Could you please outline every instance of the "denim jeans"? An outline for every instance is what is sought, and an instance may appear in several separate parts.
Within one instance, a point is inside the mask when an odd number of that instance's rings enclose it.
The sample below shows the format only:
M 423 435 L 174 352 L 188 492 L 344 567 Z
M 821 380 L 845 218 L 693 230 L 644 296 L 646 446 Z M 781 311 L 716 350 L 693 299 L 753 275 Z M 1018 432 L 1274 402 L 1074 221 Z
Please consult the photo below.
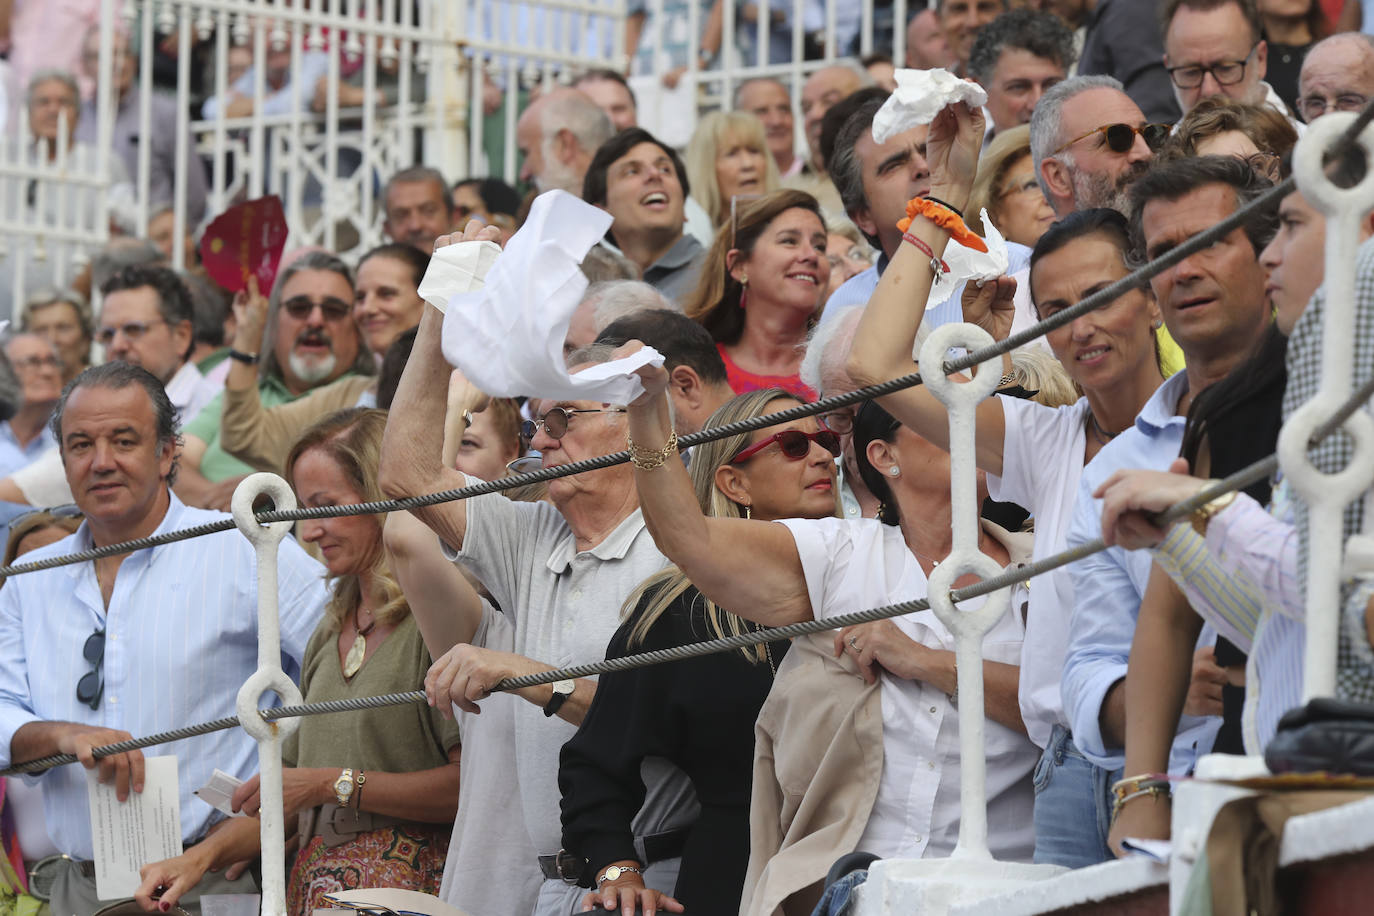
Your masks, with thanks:
M 846 916 L 850 909 L 854 888 L 866 882 L 867 869 L 861 869 L 850 872 L 826 887 L 823 895 L 811 916 Z
M 1074 745 L 1071 734 L 1061 726 L 1055 725 L 1048 745 L 1035 769 L 1033 778 L 1035 795 L 1034 820 L 1036 840 L 1034 860 L 1038 864 L 1050 864 L 1079 868 L 1111 860 L 1113 856 L 1107 842 L 1111 821 L 1111 784 L 1121 778 L 1121 770 L 1107 771 L 1089 761 Z

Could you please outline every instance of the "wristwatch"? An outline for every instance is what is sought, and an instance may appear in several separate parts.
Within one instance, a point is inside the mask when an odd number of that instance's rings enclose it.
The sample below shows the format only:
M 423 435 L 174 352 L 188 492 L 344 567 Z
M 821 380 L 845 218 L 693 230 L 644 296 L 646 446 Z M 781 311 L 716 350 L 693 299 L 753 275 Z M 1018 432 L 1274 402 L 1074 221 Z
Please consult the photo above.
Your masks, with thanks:
M 554 716 L 574 691 L 575 683 L 571 678 L 552 683 L 552 694 L 550 700 L 543 708 L 544 716 L 549 717 Z
M 602 885 L 607 882 L 616 880 L 625 873 L 629 873 L 638 874 L 642 876 L 643 872 L 641 868 L 634 866 L 621 866 L 613 865 L 609 866 L 597 882 L 598 891 Z
M 333 783 L 333 787 L 338 805 L 342 808 L 347 808 L 355 787 L 354 771 L 350 768 L 344 768 L 337 780 Z

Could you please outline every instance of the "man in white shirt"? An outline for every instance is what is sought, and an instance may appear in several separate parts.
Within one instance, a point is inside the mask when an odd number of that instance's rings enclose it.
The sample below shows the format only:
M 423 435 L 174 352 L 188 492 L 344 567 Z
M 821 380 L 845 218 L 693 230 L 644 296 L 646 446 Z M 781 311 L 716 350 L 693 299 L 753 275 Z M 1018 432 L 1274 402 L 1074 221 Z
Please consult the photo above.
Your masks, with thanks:
M 144 789 L 144 755 L 135 751 L 94 760 L 92 747 L 233 715 L 238 687 L 257 669 L 257 582 L 253 546 L 233 530 L 12 578 L 0 594 L 0 767 L 59 753 L 73 754 L 122 800 Z M 70 487 L 86 521 L 75 534 L 33 552 L 28 558 L 52 557 L 224 519 L 224 515 L 185 507 L 171 492 L 179 453 L 174 410 L 158 378 L 125 362 L 112 362 L 82 372 L 59 403 L 53 423 Z M 91 913 L 113 901 L 98 899 L 94 877 L 94 845 L 87 809 L 87 779 L 79 766 L 50 769 L 41 776 L 48 833 L 66 857 L 51 894 L 54 913 Z M 237 729 L 162 744 L 156 753 L 178 756 L 181 838 L 188 845 L 203 838 L 220 816 L 191 793 L 219 768 L 245 779 L 257 769 L 254 742 Z M 304 647 L 328 600 L 321 567 L 288 538 L 278 551 L 282 666 L 289 677 L 298 678 Z M 253 892 L 251 879 L 201 885 L 200 893 Z
M 216 393 L 202 384 L 204 378 L 188 358 L 194 346 L 191 296 L 183 281 L 169 268 L 154 266 L 136 266 L 120 270 L 102 286 L 103 305 L 96 337 L 105 349 L 109 360 L 119 360 L 147 369 L 166 387 L 168 396 L 184 420 L 190 420 Z

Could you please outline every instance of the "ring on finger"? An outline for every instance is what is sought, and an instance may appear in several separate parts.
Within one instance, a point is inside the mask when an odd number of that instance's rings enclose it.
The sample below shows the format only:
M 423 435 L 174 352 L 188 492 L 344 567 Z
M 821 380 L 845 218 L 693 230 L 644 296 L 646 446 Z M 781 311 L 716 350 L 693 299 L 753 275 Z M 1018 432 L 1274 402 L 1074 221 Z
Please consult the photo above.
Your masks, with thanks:
M 854 636 L 849 636 L 848 642 L 852 650 L 856 652 L 861 651 L 857 643 L 857 638 Z

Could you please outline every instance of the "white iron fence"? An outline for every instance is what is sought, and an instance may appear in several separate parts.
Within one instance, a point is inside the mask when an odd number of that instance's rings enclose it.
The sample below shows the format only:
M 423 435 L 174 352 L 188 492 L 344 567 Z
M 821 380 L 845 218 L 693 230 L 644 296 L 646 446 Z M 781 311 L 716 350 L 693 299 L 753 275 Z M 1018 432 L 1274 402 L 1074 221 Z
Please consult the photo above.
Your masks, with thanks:
M 15 310 L 34 287 L 69 286 L 113 231 L 146 236 L 151 218 L 171 219 L 171 239 L 180 240 L 237 200 L 273 193 L 282 196 L 290 230 L 289 246 L 312 244 L 355 255 L 383 239 L 379 191 L 388 175 L 413 164 L 431 165 L 450 178 L 496 175 L 514 184 L 518 171 L 516 121 L 536 84 L 567 83 L 586 70 L 606 67 L 632 73 L 649 126 L 670 119 L 679 138 L 687 136 L 699 112 L 725 106 L 742 79 L 774 75 L 790 87 L 796 111 L 805 75 L 848 53 L 890 48 L 902 59 L 906 14 L 923 0 L 720 0 L 720 55 L 699 70 L 713 0 L 124 0 L 103 6 L 95 70 L 96 97 L 81 109 L 81 144 L 72 141 L 73 111 L 53 143 L 34 140 L 28 108 L 19 108 L 10 140 L 0 146 L 0 316 Z M 174 86 L 154 87 L 155 48 L 176 49 Z M 173 262 L 181 267 L 184 246 L 169 242 Z M 10 95 L 22 100 L 27 87 L 14 86 Z M 797 117 L 798 150 L 803 148 L 801 117 Z

